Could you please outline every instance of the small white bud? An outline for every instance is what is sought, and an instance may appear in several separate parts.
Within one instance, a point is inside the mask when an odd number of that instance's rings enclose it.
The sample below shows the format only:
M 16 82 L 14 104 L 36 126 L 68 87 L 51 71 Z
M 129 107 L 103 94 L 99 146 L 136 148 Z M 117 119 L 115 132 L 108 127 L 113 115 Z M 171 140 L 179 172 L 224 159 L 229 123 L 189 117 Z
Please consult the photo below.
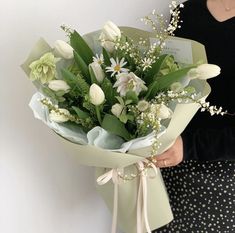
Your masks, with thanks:
M 73 52 L 73 48 L 67 43 L 66 42 L 61 40 L 56 40 L 54 44 L 55 50 L 59 55 L 65 59 L 72 59 L 74 57 Z
M 100 105 L 104 102 L 105 98 L 105 96 L 103 90 L 96 84 L 92 84 L 90 87 L 89 93 L 90 101 L 92 104 L 97 106 Z
M 70 88 L 70 87 L 65 81 L 61 80 L 51 80 L 53 81 L 49 81 L 48 86 L 51 90 L 56 91 L 63 91 L 68 92 Z

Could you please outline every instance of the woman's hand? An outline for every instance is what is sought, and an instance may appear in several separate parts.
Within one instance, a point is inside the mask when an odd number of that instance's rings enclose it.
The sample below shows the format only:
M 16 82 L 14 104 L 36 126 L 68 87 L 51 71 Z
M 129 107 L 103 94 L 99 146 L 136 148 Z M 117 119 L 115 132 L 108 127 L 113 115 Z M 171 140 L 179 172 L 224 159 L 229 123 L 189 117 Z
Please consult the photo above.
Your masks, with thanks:
M 155 162 L 156 160 L 155 164 L 157 167 L 162 168 L 174 166 L 178 165 L 183 159 L 183 142 L 181 136 L 179 136 L 176 140 L 174 144 L 168 150 L 161 154 L 154 157 Z

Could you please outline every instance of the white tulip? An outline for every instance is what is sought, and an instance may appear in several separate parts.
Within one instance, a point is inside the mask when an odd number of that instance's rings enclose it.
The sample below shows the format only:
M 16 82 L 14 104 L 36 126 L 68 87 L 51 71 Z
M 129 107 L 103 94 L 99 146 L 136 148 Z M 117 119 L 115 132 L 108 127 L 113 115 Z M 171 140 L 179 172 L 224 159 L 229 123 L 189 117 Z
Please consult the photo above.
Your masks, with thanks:
M 89 93 L 90 101 L 92 104 L 97 106 L 103 103 L 105 99 L 105 96 L 103 91 L 97 84 L 93 84 L 90 86 Z
M 219 66 L 212 64 L 203 64 L 201 65 L 200 65 L 196 68 L 194 68 L 190 69 L 188 73 L 188 77 L 191 79 L 203 79 L 203 80 L 215 77 L 219 75 L 221 70 Z
M 119 28 L 114 23 L 110 21 L 107 21 L 104 26 L 102 30 L 102 33 L 105 39 L 111 41 L 117 41 L 115 40 L 121 37 L 121 32 Z
M 171 109 L 170 109 L 165 105 L 163 104 L 159 107 L 157 116 L 162 119 L 166 119 L 171 117 L 173 113 Z
M 49 80 L 48 86 L 51 90 L 56 91 L 63 91 L 68 92 L 70 88 L 70 87 L 65 81 L 61 80 L 51 80 L 50 82 Z
M 137 106 L 138 110 L 142 112 L 148 109 L 150 105 L 149 104 L 146 100 L 142 100 L 140 101 L 139 101 Z
M 102 41 L 101 44 L 101 46 L 105 48 L 105 50 L 106 50 L 110 53 L 112 53 L 115 49 L 115 43 L 110 41 Z
M 67 121 L 69 120 L 68 115 L 69 117 L 70 113 L 67 109 L 59 108 L 58 111 L 59 112 L 57 112 L 53 110 L 50 112 L 49 116 L 50 120 L 58 123 L 62 123 Z
M 74 57 L 73 53 L 73 49 L 69 44 L 64 41 L 60 40 L 56 40 L 54 44 L 55 50 L 60 56 L 66 59 L 72 59 Z
M 118 117 L 120 116 L 123 110 L 123 106 L 120 104 L 117 103 L 113 105 L 111 109 L 111 111 L 113 114 L 114 115 Z
M 99 38 L 101 40 L 101 44 L 108 52 L 112 52 L 114 51 L 115 43 L 114 43 L 117 39 L 121 38 L 121 32 L 120 30 L 113 22 L 109 21 L 107 21 L 102 30 L 101 34 Z
M 89 65 L 90 67 L 93 71 L 98 82 L 101 83 L 105 77 L 105 74 L 100 64 L 96 63 L 97 62 L 93 62 Z

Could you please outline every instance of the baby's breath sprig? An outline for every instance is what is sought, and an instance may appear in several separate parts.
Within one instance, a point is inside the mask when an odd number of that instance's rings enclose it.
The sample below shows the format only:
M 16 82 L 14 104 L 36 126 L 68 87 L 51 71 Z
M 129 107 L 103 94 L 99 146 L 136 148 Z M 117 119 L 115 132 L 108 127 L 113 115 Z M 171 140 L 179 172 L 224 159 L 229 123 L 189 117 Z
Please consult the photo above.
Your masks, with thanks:
M 157 40 L 159 41 L 154 43 L 150 46 L 150 47 L 148 51 L 144 54 L 146 58 L 149 62 L 150 60 L 147 67 L 143 58 L 142 62 L 141 66 L 145 69 L 151 68 L 151 66 L 158 58 L 161 52 L 165 46 L 165 41 L 168 37 L 169 35 L 172 36 L 174 35 L 174 31 L 178 28 L 180 28 L 180 27 L 179 23 L 183 21 L 180 21 L 180 9 L 185 5 L 181 4 L 180 3 L 178 8 L 177 5 L 178 7 L 177 1 L 172 1 L 169 5 L 170 10 L 171 18 L 170 22 L 168 24 L 168 20 L 165 20 L 163 14 L 158 14 L 157 15 L 156 10 L 153 10 L 151 14 L 141 19 L 145 24 L 150 26 L 154 32 Z
M 200 105 L 200 109 L 203 113 L 203 111 L 207 111 L 212 115 L 224 115 L 229 113 L 227 111 L 223 111 L 222 107 L 219 107 L 210 105 L 210 103 L 205 101 L 205 99 L 199 99 L 198 100 L 197 95 L 198 94 L 189 92 L 186 90 L 184 90 L 180 92 L 176 92 L 169 90 L 168 91 L 164 93 L 164 92 L 159 93 L 155 98 L 155 101 L 159 103 L 164 103 L 168 105 L 169 103 L 173 101 L 177 101 L 179 103 L 190 103 L 190 102 L 199 104 Z
M 185 6 L 182 3 L 178 5 L 177 1 L 172 1 L 170 5 L 169 3 L 170 13 L 171 15 L 171 19 L 168 26 L 167 30 L 169 34 L 169 35 L 174 36 L 174 32 L 176 29 L 181 27 L 180 23 L 182 23 L 182 21 L 180 19 L 180 8 L 182 8 Z
M 47 107 L 50 112 L 54 111 L 56 113 L 67 118 L 70 121 L 83 126 L 88 129 L 90 129 L 94 127 L 93 123 L 92 125 L 92 120 L 90 118 L 82 119 L 77 116 L 70 114 L 66 114 L 65 112 L 61 111 L 57 105 L 53 105 L 51 101 L 47 98 L 43 98 L 45 99 L 41 99 L 40 102 Z
M 131 58 L 134 62 L 136 66 L 139 66 L 141 63 L 141 53 L 139 47 L 139 46 L 134 44 L 133 40 L 129 39 L 124 41 L 122 37 L 115 42 L 115 49 L 119 52 L 121 52 L 123 56 L 127 56 Z M 143 42 L 139 42 L 139 45 L 143 45 L 142 46 L 147 42 L 141 41 Z
M 73 29 L 68 26 L 64 24 L 59 27 L 65 32 L 66 36 L 70 38 L 71 34 L 75 33 L 74 32 L 74 29 Z

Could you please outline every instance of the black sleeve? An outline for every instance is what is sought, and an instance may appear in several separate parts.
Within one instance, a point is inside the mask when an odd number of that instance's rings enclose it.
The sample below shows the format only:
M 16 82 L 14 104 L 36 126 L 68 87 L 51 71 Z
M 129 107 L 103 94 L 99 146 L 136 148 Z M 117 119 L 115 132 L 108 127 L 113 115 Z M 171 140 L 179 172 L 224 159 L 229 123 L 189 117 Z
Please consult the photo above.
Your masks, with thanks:
M 235 137 L 235 134 L 233 130 L 229 128 L 213 129 L 206 129 L 200 128 L 195 130 L 187 129 L 181 134 L 183 142 L 183 146 L 184 160 L 212 161 L 227 160 L 231 161 L 235 161 L 235 146 L 233 142 Z

